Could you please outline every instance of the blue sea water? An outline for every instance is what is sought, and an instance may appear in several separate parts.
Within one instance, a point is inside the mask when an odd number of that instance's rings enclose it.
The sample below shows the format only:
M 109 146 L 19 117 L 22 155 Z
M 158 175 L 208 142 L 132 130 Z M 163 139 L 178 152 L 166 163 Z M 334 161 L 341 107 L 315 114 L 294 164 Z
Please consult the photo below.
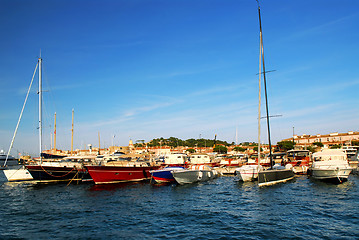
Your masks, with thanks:
M 148 183 L 131 183 L 99 186 L 90 183 L 82 184 L 58 184 L 6 183 L 2 175 L 0 185 L 0 199 L 1 203 L 0 220 L 0 239 L 359 239 L 359 176 L 351 176 L 347 182 L 337 185 L 314 181 L 303 175 L 289 182 L 268 187 L 259 188 L 256 183 L 241 183 L 234 177 L 221 177 L 207 182 L 182 186 L 176 185 L 152 185 Z

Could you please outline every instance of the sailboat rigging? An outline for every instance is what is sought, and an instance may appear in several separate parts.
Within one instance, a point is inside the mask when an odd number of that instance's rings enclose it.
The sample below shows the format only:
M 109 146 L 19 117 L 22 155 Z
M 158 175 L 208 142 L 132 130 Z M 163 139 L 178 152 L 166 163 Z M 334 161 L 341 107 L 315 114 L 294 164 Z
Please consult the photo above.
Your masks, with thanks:
M 32 85 L 36 72 L 37 68 L 39 64 L 37 63 L 33 74 L 32 81 L 31 79 L 30 85 L 27 92 L 23 106 L 17 123 L 9 148 L 6 158 L 4 162 L 3 167 L 5 170 L 7 163 L 8 159 L 13 146 L 18 129 L 24 111 L 27 101 Z
M 37 62 L 30 85 L 28 89 L 22 109 L 17 123 L 11 143 L 4 164 L 3 168 L 3 172 L 8 181 L 22 181 L 31 180 L 33 179 L 31 175 L 27 169 L 22 165 L 20 168 L 12 169 L 7 169 L 6 166 L 9 156 L 11 150 L 13 146 L 18 129 L 21 120 L 27 101 L 35 76 L 37 69 L 39 65 L 39 62 Z
M 274 167 L 271 138 L 269 109 L 268 104 L 267 85 L 265 65 L 264 55 L 263 38 L 262 26 L 261 19 L 260 6 L 258 0 L 257 0 L 258 6 L 259 25 L 260 33 L 260 53 L 259 76 L 259 82 L 263 73 L 263 78 L 265 95 L 266 117 L 269 148 L 270 168 L 266 170 L 260 170 L 258 173 L 258 182 L 259 186 L 269 185 L 287 181 L 294 178 L 294 173 L 291 168 L 292 167 L 285 168 L 282 166 L 276 166 Z M 260 131 L 260 120 L 261 118 L 260 113 L 261 89 L 259 86 L 259 103 L 258 128 L 259 133 Z M 260 136 L 258 136 L 259 143 L 258 144 L 258 163 L 259 165 L 260 153 Z

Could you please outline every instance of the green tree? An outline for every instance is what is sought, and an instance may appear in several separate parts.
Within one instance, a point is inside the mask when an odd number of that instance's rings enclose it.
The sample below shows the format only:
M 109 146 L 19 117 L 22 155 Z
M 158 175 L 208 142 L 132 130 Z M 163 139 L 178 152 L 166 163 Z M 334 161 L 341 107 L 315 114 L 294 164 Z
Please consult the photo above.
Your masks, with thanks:
M 333 145 L 329 148 L 332 149 L 337 149 L 341 148 L 341 145 L 337 144 Z
M 246 149 L 247 148 L 239 147 L 234 147 L 233 150 L 237 152 L 244 152 Z
M 220 144 L 226 146 L 230 146 L 230 144 L 225 141 L 217 140 L 216 141 L 208 139 L 196 139 L 190 138 L 192 139 L 183 140 L 173 137 L 167 138 L 169 139 L 165 139 L 162 137 L 160 138 L 154 139 L 150 141 L 147 145 L 149 147 L 167 146 L 174 147 L 181 146 L 185 146 L 193 148 L 197 146 L 198 147 L 211 147 L 215 144 Z
M 308 146 L 307 149 L 308 150 L 313 153 L 314 153 L 316 149 L 312 146 Z
M 277 147 L 282 151 L 286 151 L 290 150 L 294 148 L 295 144 L 293 141 L 282 141 L 277 143 Z
M 351 143 L 352 146 L 359 146 L 359 141 L 357 140 L 352 140 Z
M 213 147 L 213 151 L 219 153 L 227 153 L 227 148 L 226 147 L 221 145 L 217 145 L 217 147 L 216 145 L 214 149 Z
M 187 149 L 186 151 L 190 153 L 194 153 L 195 151 L 195 149 L 191 148 Z
M 318 147 L 322 147 L 325 145 L 321 142 L 316 142 L 312 144 L 316 146 Z

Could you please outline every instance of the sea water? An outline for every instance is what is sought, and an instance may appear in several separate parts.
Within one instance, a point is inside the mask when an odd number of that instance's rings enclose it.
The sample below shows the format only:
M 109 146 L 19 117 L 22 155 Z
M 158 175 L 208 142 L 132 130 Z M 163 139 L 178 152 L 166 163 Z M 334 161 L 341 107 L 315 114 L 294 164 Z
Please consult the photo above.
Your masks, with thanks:
M 9 183 L 1 176 L 0 197 L 1 204 L 0 217 L 0 239 L 359 239 L 359 176 L 352 175 L 347 182 L 337 185 L 314 181 L 305 176 L 301 176 L 289 182 L 272 186 L 259 188 L 256 183 L 243 183 L 233 176 L 218 178 L 207 182 L 187 185 L 152 185 L 148 182 L 104 185 L 96 185 L 92 183 L 80 184 L 72 183 L 68 186 L 64 184 Z

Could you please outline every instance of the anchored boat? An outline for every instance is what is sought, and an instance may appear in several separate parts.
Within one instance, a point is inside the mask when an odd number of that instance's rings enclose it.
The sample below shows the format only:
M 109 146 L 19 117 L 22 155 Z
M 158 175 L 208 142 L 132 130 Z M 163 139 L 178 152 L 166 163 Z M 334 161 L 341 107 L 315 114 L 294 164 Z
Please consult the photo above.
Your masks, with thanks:
M 176 182 L 182 185 L 185 184 L 208 181 L 209 180 L 218 177 L 218 172 L 210 167 L 205 165 L 194 165 L 189 169 L 180 170 L 176 171 L 172 171 L 173 177 L 175 178 Z
M 176 181 L 174 177 L 172 172 L 181 171 L 185 169 L 186 168 L 178 166 L 174 166 L 172 167 L 166 167 L 162 169 L 155 170 L 151 170 L 150 172 L 153 180 L 158 183 L 169 183 L 174 182 Z
M 315 179 L 337 183 L 341 183 L 347 180 L 353 168 L 350 167 L 348 162 L 346 153 L 341 149 L 327 149 L 317 152 L 312 155 L 313 159 L 313 163 L 309 170 L 309 175 Z
M 258 2 L 259 25 L 260 29 L 260 61 L 259 68 L 259 105 L 258 110 L 259 108 L 258 122 L 260 122 L 261 117 L 260 113 L 261 101 L 261 89 L 260 85 L 261 81 L 261 76 L 263 73 L 264 87 L 265 92 L 266 112 L 267 129 L 270 155 L 269 153 L 270 161 L 270 168 L 264 169 L 258 171 L 258 185 L 261 186 L 270 185 L 290 180 L 294 178 L 294 173 L 290 165 L 283 167 L 277 167 L 273 166 L 274 164 L 272 150 L 271 140 L 270 123 L 269 118 L 270 120 L 268 105 L 267 89 L 266 78 L 266 74 L 264 58 L 263 38 L 261 20 L 260 7 Z M 258 128 L 260 133 L 260 123 Z M 263 67 L 263 72 L 261 68 L 261 67 Z M 259 143 L 260 145 L 260 140 Z

